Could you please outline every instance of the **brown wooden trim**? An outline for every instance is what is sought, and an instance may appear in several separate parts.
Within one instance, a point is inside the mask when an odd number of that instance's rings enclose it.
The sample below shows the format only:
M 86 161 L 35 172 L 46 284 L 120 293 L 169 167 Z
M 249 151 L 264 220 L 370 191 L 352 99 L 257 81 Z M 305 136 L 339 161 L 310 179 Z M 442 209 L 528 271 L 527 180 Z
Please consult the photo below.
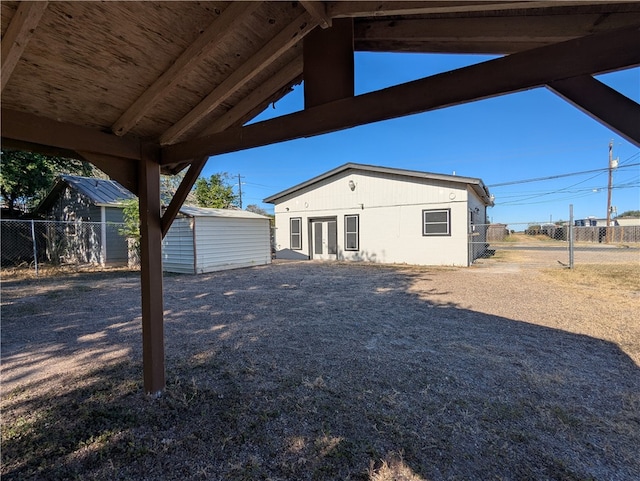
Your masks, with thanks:
M 298 138 L 322 134 L 372 122 L 390 119 L 536 87 L 561 79 L 615 70 L 640 64 L 640 51 L 637 47 L 639 28 L 625 29 L 601 33 L 557 44 L 517 53 L 508 56 L 351 98 L 339 100 L 289 115 L 162 148 L 162 165 L 170 165 L 200 156 L 221 154 Z
M 640 5 L 636 4 L 622 12 L 613 13 L 605 16 L 599 13 L 516 16 L 506 19 L 502 16 L 488 17 L 482 16 L 455 18 L 403 18 L 390 22 L 384 19 L 358 19 L 354 29 L 354 48 L 359 51 L 382 51 L 466 53 L 507 54 L 557 43 L 584 36 L 586 31 L 591 34 L 640 24 Z M 455 30 L 456 36 L 450 35 Z
M 288 86 L 298 77 L 303 73 L 303 61 L 302 56 L 298 56 L 272 77 L 259 86 L 225 114 L 213 122 L 203 131 L 199 137 L 210 135 L 224 130 L 240 121 L 254 111 L 257 107 L 262 106 L 264 99 L 272 96 L 283 88 Z
M 554 7 L 578 7 L 582 5 L 592 5 L 618 3 L 631 3 L 633 0 L 601 0 L 597 0 L 533 1 L 461 1 L 446 0 L 442 1 L 388 1 L 384 2 L 374 1 L 337 1 L 329 2 L 327 6 L 327 13 L 331 18 L 354 17 L 367 17 L 397 15 L 418 15 L 422 14 L 479 12 L 513 10 L 523 10 Z
M 325 2 L 319 1 L 299 0 L 299 2 L 305 9 L 314 19 L 318 23 L 322 29 L 325 29 L 332 26 L 332 18 L 328 15 Z
M 15 68 L 47 7 L 48 1 L 23 1 L 19 5 L 2 39 L 1 46 L 1 90 L 3 91 L 9 80 Z
M 26 113 L 6 109 L 2 109 L 2 121 L 1 126 L 2 138 L 42 145 L 69 150 L 87 152 L 137 160 L 140 158 L 141 143 L 136 139 L 118 137 L 112 134 L 104 133 L 92 128 L 84 127 L 60 122 Z
M 122 115 L 112 126 L 112 131 L 118 135 L 123 135 L 136 125 L 153 106 L 159 100 L 199 63 L 203 57 L 219 46 L 220 41 L 240 23 L 253 13 L 261 2 L 232 2 L 220 15 L 176 60 Z
M 305 109 L 344 98 L 353 97 L 354 91 L 353 19 L 336 19 L 331 29 L 322 30 L 317 28 L 306 37 L 303 42 L 304 68 L 304 101 Z
M 587 114 L 623 137 L 636 146 L 640 147 L 640 105 L 634 101 L 590 76 L 583 76 L 552 82 L 548 86 L 551 90 Z
M 266 68 L 284 52 L 303 39 L 316 25 L 308 13 L 305 12 L 288 25 L 270 41 L 221 83 L 213 91 L 185 116 L 164 132 L 160 137 L 160 144 L 171 144 L 181 137 L 229 97 Z
M 132 193 L 137 196 L 139 191 L 139 169 L 138 162 L 134 160 L 110 156 L 88 152 L 77 152 L 83 159 L 93 164 Z
M 200 159 L 198 161 L 192 162 L 164 213 L 161 220 L 162 229 L 162 238 L 166 235 L 172 223 L 194 185 L 208 159 L 208 156 Z
M 162 239 L 160 208 L 160 168 L 157 160 L 151 155 L 145 154 L 140 162 L 139 179 L 139 187 L 141 266 L 142 324 L 143 348 L 143 366 L 144 388 L 146 393 L 155 396 L 160 395 L 165 387 L 164 347 L 163 304 Z

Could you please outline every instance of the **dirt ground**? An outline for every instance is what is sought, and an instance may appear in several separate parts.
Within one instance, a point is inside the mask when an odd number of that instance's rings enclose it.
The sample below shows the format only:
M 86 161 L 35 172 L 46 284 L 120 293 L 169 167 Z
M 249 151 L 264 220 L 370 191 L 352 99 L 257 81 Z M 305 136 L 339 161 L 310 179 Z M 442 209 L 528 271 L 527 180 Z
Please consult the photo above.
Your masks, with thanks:
M 638 320 L 640 291 L 565 283 L 549 272 L 563 267 L 552 261 L 548 271 L 498 259 L 482 260 L 472 268 L 427 268 L 335 263 L 294 262 L 194 276 L 168 275 L 164 276 L 167 391 L 161 399 L 150 399 L 143 394 L 139 279 L 136 273 L 86 274 L 36 280 L 2 280 L 2 479 L 214 479 L 506 480 L 640 480 L 640 328 Z M 515 257 L 540 255 L 520 251 Z

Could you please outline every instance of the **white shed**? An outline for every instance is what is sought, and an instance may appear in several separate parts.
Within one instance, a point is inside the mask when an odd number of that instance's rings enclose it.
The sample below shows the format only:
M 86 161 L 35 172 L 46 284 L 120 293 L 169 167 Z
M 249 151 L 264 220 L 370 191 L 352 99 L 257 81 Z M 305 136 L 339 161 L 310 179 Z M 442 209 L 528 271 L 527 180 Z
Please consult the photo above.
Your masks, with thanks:
M 259 265 L 271 264 L 270 231 L 270 222 L 268 217 L 242 210 L 201 208 L 184 206 L 163 240 L 163 270 L 167 272 L 196 274 Z

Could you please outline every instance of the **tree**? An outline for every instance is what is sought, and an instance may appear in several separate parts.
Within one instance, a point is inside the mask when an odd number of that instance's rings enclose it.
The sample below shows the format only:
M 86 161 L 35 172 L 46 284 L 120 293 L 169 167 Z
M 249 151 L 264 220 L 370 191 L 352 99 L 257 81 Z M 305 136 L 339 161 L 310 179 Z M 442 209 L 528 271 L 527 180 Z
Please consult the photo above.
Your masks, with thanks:
M 199 207 L 218 208 L 238 207 L 239 203 L 239 196 L 233 192 L 233 186 L 227 183 L 228 174 L 224 173 L 219 173 L 211 176 L 208 180 L 201 177 L 196 181 L 194 189 L 197 202 Z
M 0 155 L 0 193 L 6 202 L 10 213 L 15 213 L 17 204 L 21 203 L 28 207 L 33 207 L 43 197 L 51 186 L 56 176 L 60 174 L 74 174 L 89 175 L 93 172 L 90 164 L 74 159 L 62 158 L 15 150 L 1 150 Z
M 617 217 L 640 217 L 640 210 L 628 210 L 630 211 L 626 211 L 618 215 Z
M 260 207 L 255 204 L 251 204 L 247 206 L 246 210 L 257 214 L 269 217 L 273 216 L 270 214 L 264 209 Z

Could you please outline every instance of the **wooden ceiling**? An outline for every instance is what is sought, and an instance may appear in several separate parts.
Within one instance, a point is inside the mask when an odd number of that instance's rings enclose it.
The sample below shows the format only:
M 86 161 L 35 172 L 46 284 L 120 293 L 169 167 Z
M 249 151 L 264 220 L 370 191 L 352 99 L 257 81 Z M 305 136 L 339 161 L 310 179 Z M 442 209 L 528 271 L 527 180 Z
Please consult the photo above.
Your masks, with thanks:
M 122 137 L 142 139 L 166 146 L 241 126 L 291 89 L 303 76 L 303 38 L 317 26 L 328 28 L 336 18 L 353 18 L 353 44 L 356 51 L 478 53 L 509 54 L 640 23 L 639 2 L 586 1 L 540 1 L 304 2 L 15 2 L 1 2 L 2 53 L 2 113 L 23 113 Z

